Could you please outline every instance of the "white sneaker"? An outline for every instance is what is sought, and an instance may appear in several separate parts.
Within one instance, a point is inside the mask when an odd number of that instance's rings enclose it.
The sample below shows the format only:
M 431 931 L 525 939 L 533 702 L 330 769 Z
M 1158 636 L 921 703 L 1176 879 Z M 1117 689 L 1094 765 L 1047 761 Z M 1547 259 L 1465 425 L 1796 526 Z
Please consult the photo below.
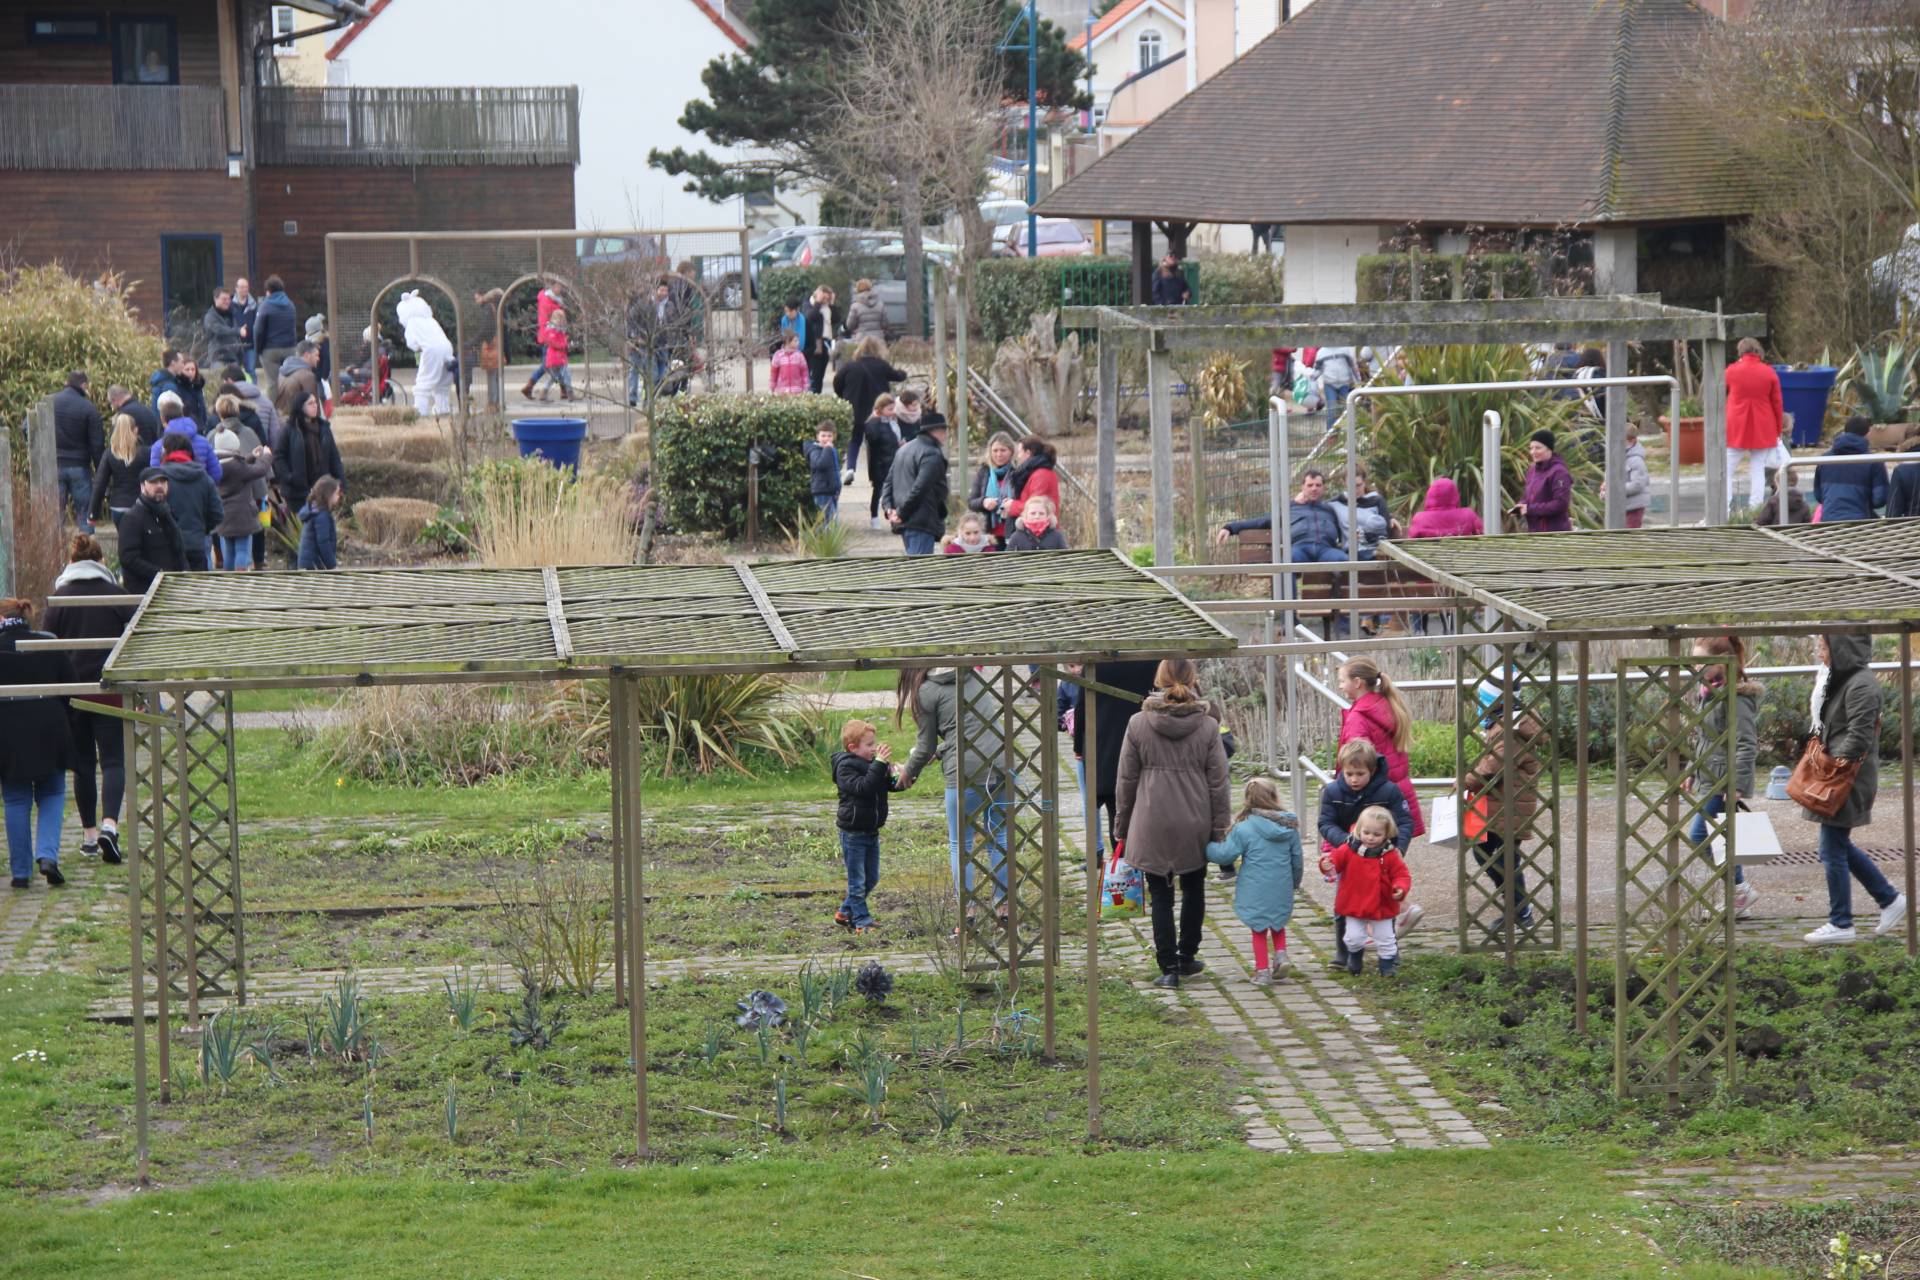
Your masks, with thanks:
M 1395 937 L 1403 936 L 1417 927 L 1424 915 L 1424 910 L 1419 904 L 1412 904 L 1395 919 Z
M 1895 931 L 1904 923 L 1908 902 L 1906 895 L 1900 893 L 1894 901 L 1881 910 L 1874 930 L 1875 936 L 1883 936 Z
M 1268 969 L 1259 969 L 1254 972 L 1251 981 L 1253 986 L 1264 988 L 1272 987 L 1272 975 Z
M 1814 945 L 1851 944 L 1857 940 L 1856 930 L 1850 927 L 1842 929 L 1827 923 L 1806 934 L 1803 939 L 1806 943 Z
M 1743 882 L 1735 886 L 1733 901 L 1736 919 L 1751 919 L 1752 910 L 1760 895 L 1750 882 Z
M 1283 949 L 1275 951 L 1271 957 L 1271 972 L 1276 978 L 1285 974 L 1290 970 L 1290 963 L 1287 952 Z

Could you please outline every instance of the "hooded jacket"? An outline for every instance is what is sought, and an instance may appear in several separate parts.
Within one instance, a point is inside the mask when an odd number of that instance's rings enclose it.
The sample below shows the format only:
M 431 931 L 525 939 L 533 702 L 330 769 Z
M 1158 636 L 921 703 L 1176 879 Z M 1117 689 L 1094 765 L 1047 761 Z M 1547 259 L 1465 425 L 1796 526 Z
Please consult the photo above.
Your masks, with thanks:
M 161 572 L 177 572 L 186 569 L 184 542 L 167 500 L 154 501 L 143 494 L 121 518 L 118 525 L 120 564 L 126 591 L 130 594 L 144 594 Z
M 1386 765 L 1388 775 L 1402 793 L 1412 825 L 1412 836 L 1420 836 L 1426 832 L 1412 779 L 1408 754 L 1394 745 L 1394 715 L 1386 698 L 1378 692 L 1368 692 L 1355 701 L 1343 714 L 1338 739 L 1340 745 L 1358 738 L 1365 738 L 1375 747 Z
M 1920 517 L 1920 462 L 1908 462 L 1894 467 L 1888 482 L 1888 496 L 1885 513 L 1888 519 Z
M 1305 870 L 1297 816 L 1285 810 L 1257 809 L 1233 826 L 1225 841 L 1210 842 L 1205 852 L 1209 861 L 1223 865 L 1241 864 L 1235 882 L 1235 915 L 1252 931 L 1284 929 L 1292 918 L 1296 893 Z
M 831 756 L 832 771 L 838 794 L 837 828 L 850 833 L 873 834 L 882 829 L 887 821 L 891 786 L 890 765 L 881 759 L 867 760 L 843 750 Z
M 1507 803 L 1508 787 L 1512 787 L 1511 812 L 1517 821 L 1538 812 L 1539 800 L 1533 781 L 1543 768 L 1539 750 L 1533 745 L 1545 729 L 1531 713 L 1521 712 L 1513 722 L 1511 740 L 1504 720 L 1497 719 L 1485 729 L 1483 736 L 1484 752 L 1469 769 L 1461 784 L 1464 792 L 1477 796 L 1483 794 L 1488 797 L 1488 825 L 1498 829 Z
M 1351 831 L 1361 812 L 1374 805 L 1387 809 L 1396 824 L 1395 844 L 1403 853 L 1413 839 L 1413 823 L 1403 794 L 1387 773 L 1386 762 L 1382 757 L 1364 786 L 1356 790 L 1347 783 L 1342 771 L 1335 769 L 1333 780 L 1322 791 L 1317 826 L 1323 848 L 1333 848 L 1347 842 Z
M 1051 500 L 1056 517 L 1061 509 L 1061 495 L 1055 460 L 1042 455 L 1028 459 L 1015 467 L 1009 479 L 1016 498 L 1006 506 L 1006 518 L 1010 527 L 1018 522 L 1025 503 L 1035 496 L 1045 496 Z
M 1469 508 L 1462 507 L 1458 487 L 1452 479 L 1442 476 L 1434 479 L 1429 486 L 1422 510 L 1413 516 L 1409 528 L 1409 538 L 1478 536 L 1484 533 L 1484 525 L 1479 515 Z
M 175 419 L 168 423 L 161 439 L 154 442 L 149 451 L 148 466 L 162 466 L 164 439 L 165 434 L 176 433 L 187 435 L 191 442 L 191 450 L 196 463 L 202 467 L 210 479 L 217 482 L 222 474 L 222 467 L 208 440 L 200 431 L 196 421 L 189 419 Z
M 1651 500 L 1651 479 L 1644 446 L 1636 441 L 1626 446 L 1623 456 L 1623 482 L 1622 486 L 1623 510 L 1627 511 L 1644 510 L 1649 507 Z
M 1803 817 L 1820 824 L 1849 829 L 1869 824 L 1877 792 L 1879 763 L 1879 734 L 1882 706 L 1882 688 L 1868 666 L 1871 656 L 1871 639 L 1866 635 L 1828 635 L 1830 658 L 1818 719 L 1820 737 L 1826 750 L 1835 757 L 1862 762 L 1851 791 L 1833 817 L 1823 817 L 1803 809 Z M 1816 697 L 1821 686 L 1816 678 Z
M 190 566 L 197 552 L 203 554 L 206 541 L 221 524 L 225 513 L 214 483 L 196 462 L 167 462 L 162 467 L 170 482 L 168 501 L 185 548 Z
M 770 360 L 771 380 L 771 390 L 773 394 L 806 394 L 809 389 L 809 375 L 804 355 L 798 349 L 788 349 L 783 347 L 773 353 Z
M 934 757 L 940 758 L 946 789 L 958 790 L 961 757 L 957 747 L 958 677 L 954 668 L 940 668 L 930 671 L 919 688 L 915 701 L 916 743 L 904 767 L 900 786 L 909 786 Z M 966 761 L 969 782 L 978 785 L 1001 757 L 1003 745 L 1000 733 L 1003 709 L 995 687 L 998 668 L 977 672 L 970 667 L 965 670 L 969 730 Z
M 89 639 L 116 638 L 122 634 L 135 611 L 133 606 L 61 607 L 61 598 L 122 595 L 125 591 L 112 572 L 100 561 L 81 560 L 69 563 L 57 577 L 44 620 L 46 631 L 61 639 Z M 97 681 L 109 653 L 103 650 L 77 650 L 69 654 L 76 682 L 91 683 Z
M 1555 452 L 1546 461 L 1531 464 L 1526 471 L 1523 501 L 1526 505 L 1525 521 L 1529 532 L 1572 531 L 1571 510 L 1572 476 L 1564 460 Z
M 283 421 L 272 401 L 257 384 L 250 381 L 242 381 L 234 384 L 234 392 L 244 405 L 252 409 L 261 422 L 261 442 L 278 451 L 280 438 L 284 431 Z
M 265 460 L 255 461 L 249 452 L 231 456 L 227 461 L 217 489 L 222 508 L 222 516 L 213 532 L 230 539 L 249 538 L 260 531 L 259 502 L 254 490 L 271 474 L 272 464 Z
M 13 784 L 37 782 L 62 774 L 72 766 L 75 753 L 65 698 L 43 697 L 7 702 L 7 731 L 0 734 L 0 780 Z M 0 625 L 0 686 L 63 684 L 75 682 L 68 653 L 60 651 L 17 651 L 16 641 L 56 639 L 48 633 L 32 630 L 22 620 L 6 620 L 13 625 Z
M 303 528 L 295 566 L 302 570 L 331 570 L 337 568 L 337 526 L 333 511 L 320 509 L 308 503 L 298 512 Z
M 80 390 L 68 385 L 51 397 L 57 466 L 94 468 L 104 450 L 104 434 L 101 416 L 91 400 Z
M 849 337 L 856 340 L 869 336 L 885 337 L 885 303 L 874 290 L 856 293 L 848 308 L 846 319 L 846 327 Z
M 1339 877 L 1334 906 L 1335 915 L 1363 920 L 1392 920 L 1402 908 L 1402 900 L 1394 897 L 1395 890 L 1404 895 L 1411 887 L 1410 873 L 1399 849 L 1390 843 L 1378 854 L 1366 854 L 1356 840 L 1335 847 L 1329 856 L 1335 874 Z
M 1814 493 L 1823 523 L 1877 518 L 1877 509 L 1886 505 L 1888 492 L 1886 469 L 1882 464 L 1821 464 L 1814 469 Z M 1844 430 L 1834 440 L 1828 451 L 1831 455 L 1862 455 L 1871 452 L 1866 437 Z
M 1734 699 L 1735 735 L 1733 770 L 1737 796 L 1750 797 L 1754 792 L 1755 763 L 1757 755 L 1757 723 L 1762 687 L 1756 682 L 1744 681 L 1736 686 Z M 1696 795 L 1705 796 L 1717 790 L 1726 769 L 1725 738 L 1727 719 L 1721 698 L 1711 698 L 1699 732 L 1696 736 L 1694 786 Z
M 1126 860 L 1145 874 L 1169 876 L 1201 870 L 1207 864 L 1207 845 L 1225 836 L 1231 820 L 1227 759 L 1216 719 L 1209 712 L 1210 704 L 1201 700 L 1175 703 L 1156 693 L 1127 725 L 1120 756 L 1113 827 L 1115 838 L 1126 842 Z

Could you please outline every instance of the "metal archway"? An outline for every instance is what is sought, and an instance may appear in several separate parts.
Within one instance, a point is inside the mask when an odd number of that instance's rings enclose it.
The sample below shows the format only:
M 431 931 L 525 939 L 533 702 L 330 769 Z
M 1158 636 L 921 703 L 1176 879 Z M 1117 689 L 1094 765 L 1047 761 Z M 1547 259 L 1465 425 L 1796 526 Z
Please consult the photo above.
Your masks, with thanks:
M 379 339 L 379 308 L 386 295 L 397 287 L 413 281 L 440 290 L 452 308 L 456 325 L 454 339 L 456 360 L 465 352 L 464 321 L 457 293 L 445 282 L 437 277 L 422 273 L 408 273 L 389 281 L 374 296 L 369 311 L 372 340 L 369 352 L 369 364 L 377 370 L 377 346 Z M 455 377 L 455 393 L 453 398 L 459 428 L 464 436 L 470 411 L 463 378 Z

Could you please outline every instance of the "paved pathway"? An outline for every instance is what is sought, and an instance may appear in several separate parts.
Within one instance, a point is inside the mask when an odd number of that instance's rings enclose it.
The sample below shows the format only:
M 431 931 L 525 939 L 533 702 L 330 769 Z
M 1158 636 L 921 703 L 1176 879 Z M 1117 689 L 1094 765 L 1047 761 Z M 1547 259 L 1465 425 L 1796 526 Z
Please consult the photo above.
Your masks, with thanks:
M 1756 1163 L 1723 1162 L 1683 1164 L 1647 1169 L 1621 1169 L 1609 1171 L 1610 1175 L 1633 1184 L 1626 1194 L 1640 1198 L 1675 1201 L 1683 1203 L 1724 1205 L 1739 1202 L 1750 1204 L 1821 1203 L 1892 1198 L 1907 1199 L 1920 1198 L 1920 1150 L 1895 1150 L 1804 1162 Z

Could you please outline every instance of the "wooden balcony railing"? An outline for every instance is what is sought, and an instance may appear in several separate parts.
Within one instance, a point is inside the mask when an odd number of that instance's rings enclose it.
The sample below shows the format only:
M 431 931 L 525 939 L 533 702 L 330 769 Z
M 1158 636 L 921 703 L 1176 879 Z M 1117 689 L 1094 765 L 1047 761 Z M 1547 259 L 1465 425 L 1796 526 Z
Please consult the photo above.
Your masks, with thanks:
M 162 86 L 0 85 L 0 170 L 200 170 L 225 168 L 228 151 L 221 89 L 201 86 Z
M 342 165 L 395 166 L 449 164 L 541 165 L 578 163 L 578 89 L 566 86 L 505 88 L 269 87 L 256 93 L 255 162 L 260 165 Z

